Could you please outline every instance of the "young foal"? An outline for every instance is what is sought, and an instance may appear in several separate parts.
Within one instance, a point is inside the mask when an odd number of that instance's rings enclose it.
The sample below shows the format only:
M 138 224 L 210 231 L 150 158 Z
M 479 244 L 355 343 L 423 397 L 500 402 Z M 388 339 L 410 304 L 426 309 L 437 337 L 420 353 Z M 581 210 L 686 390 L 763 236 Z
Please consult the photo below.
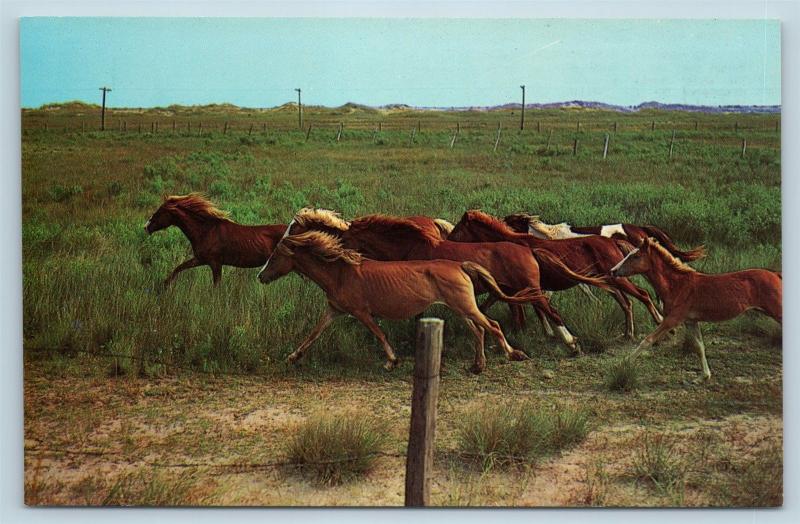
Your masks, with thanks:
M 525 360 L 527 356 L 509 345 L 496 321 L 489 319 L 476 306 L 472 278 L 480 279 L 492 292 L 511 302 L 516 299 L 504 295 L 488 272 L 477 264 L 442 260 L 382 262 L 363 259 L 358 252 L 343 248 L 340 239 L 320 231 L 309 231 L 301 234 L 285 236 L 279 243 L 258 276 L 261 283 L 269 283 L 294 270 L 309 278 L 322 288 L 328 299 L 328 309 L 317 325 L 299 347 L 288 358 L 290 363 L 295 363 L 338 315 L 349 314 L 359 320 L 380 340 L 387 357 L 386 369 L 391 371 L 397 364 L 397 359 L 391 346 L 373 317 L 401 320 L 410 318 L 422 312 L 433 303 L 442 303 L 463 317 L 476 339 L 476 352 L 472 372 L 479 373 L 485 369 L 484 333 L 487 329 L 499 342 L 509 360 Z
M 522 213 L 506 216 L 503 220 L 517 232 L 527 233 L 541 239 L 565 239 L 583 237 L 591 235 L 598 235 L 610 238 L 624 239 L 637 246 L 642 239 L 649 237 L 654 237 L 673 255 L 685 262 L 694 261 L 705 256 L 705 250 L 702 246 L 686 251 L 681 250 L 672 240 L 668 234 L 659 228 L 648 225 L 642 226 L 624 223 L 596 226 L 572 226 L 568 223 L 552 224 L 547 224 L 540 220 L 539 216 Z
M 262 266 L 269 256 L 286 229 L 285 225 L 246 226 L 238 224 L 230 220 L 227 213 L 218 209 L 208 200 L 198 193 L 192 193 L 182 196 L 166 196 L 163 203 L 147 222 L 144 227 L 146 232 L 150 234 L 174 225 L 178 227 L 190 241 L 194 256 L 176 267 L 164 282 L 167 287 L 184 270 L 207 264 L 212 269 L 213 284 L 217 285 L 221 277 L 223 265 L 248 268 Z
M 711 375 L 706 359 L 702 335 L 698 322 L 702 321 L 717 322 L 731 319 L 750 309 L 757 309 L 782 324 L 782 278 L 780 273 L 762 269 L 753 269 L 721 274 L 703 274 L 682 263 L 655 240 L 651 238 L 643 239 L 638 248 L 630 253 L 610 271 L 613 276 L 626 276 L 641 273 L 650 281 L 663 301 L 665 317 L 662 323 L 638 345 L 633 353 L 634 357 L 658 340 L 671 329 L 684 322 L 700 356 L 704 378 L 709 379 Z
M 471 242 L 479 241 L 512 242 L 527 246 L 533 251 L 540 264 L 542 289 L 556 291 L 571 288 L 579 283 L 574 280 L 564 279 L 561 270 L 554 270 L 549 260 L 541 256 L 541 252 L 549 252 L 553 258 L 559 259 L 568 267 L 577 272 L 598 275 L 606 275 L 611 268 L 625 256 L 619 244 L 622 242 L 599 236 L 589 236 L 575 239 L 557 240 L 542 240 L 527 234 L 517 233 L 500 220 L 478 210 L 466 211 L 448 238 L 456 241 Z M 626 318 L 625 335 L 629 338 L 634 339 L 634 322 L 631 302 L 625 294 L 635 297 L 645 305 L 656 323 L 660 323 L 662 318 L 648 293 L 625 278 L 616 278 L 609 281 L 605 290 L 612 294 L 622 308 Z

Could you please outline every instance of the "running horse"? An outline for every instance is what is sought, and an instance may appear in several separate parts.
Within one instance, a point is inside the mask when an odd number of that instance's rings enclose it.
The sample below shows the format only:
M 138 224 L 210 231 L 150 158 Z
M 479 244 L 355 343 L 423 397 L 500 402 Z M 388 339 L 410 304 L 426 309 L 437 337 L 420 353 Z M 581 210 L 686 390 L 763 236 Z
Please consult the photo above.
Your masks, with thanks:
M 539 239 L 531 235 L 514 231 L 504 222 L 481 211 L 472 210 L 465 213 L 448 238 L 455 241 L 467 242 L 484 241 L 506 241 L 528 246 L 540 262 L 542 289 L 556 291 L 567 289 L 578 284 L 575 280 L 564 279 L 560 271 L 553 271 L 551 263 L 541 257 L 541 253 L 549 253 L 575 272 L 599 275 L 607 275 L 610 269 L 622 259 L 627 252 L 622 249 L 620 241 L 599 236 L 590 236 L 572 239 L 556 240 L 547 240 Z M 606 289 L 615 299 L 623 310 L 626 319 L 625 336 L 631 339 L 635 337 L 632 304 L 627 295 L 633 296 L 644 304 L 656 323 L 661 323 L 662 317 L 648 293 L 625 278 L 614 278 L 609 280 Z
M 199 193 L 191 193 L 186 195 L 165 197 L 162 204 L 143 227 L 148 235 L 171 226 L 177 226 L 189 240 L 193 251 L 193 257 L 177 266 L 165 280 L 165 286 L 169 286 L 181 271 L 207 264 L 211 269 L 214 286 L 218 285 L 221 278 L 223 265 L 249 268 L 263 266 L 286 229 L 286 225 L 262 225 L 254 226 L 242 225 L 230 220 L 228 213 L 220 210 L 211 202 Z
M 704 379 L 708 380 L 711 376 L 705 353 L 705 349 L 699 322 L 718 322 L 731 319 L 750 309 L 758 310 L 782 324 L 782 273 L 761 269 L 749 269 L 735 272 L 718 274 L 705 274 L 697 271 L 682 262 L 652 237 L 640 241 L 639 247 L 630 253 L 609 272 L 613 275 L 622 277 L 641 273 L 654 287 L 664 303 L 664 321 L 637 346 L 633 353 L 633 357 L 662 338 L 668 331 L 684 323 L 688 334 L 700 356 Z
M 328 308 L 316 326 L 302 343 L 288 358 L 290 364 L 298 361 L 336 317 L 346 314 L 353 316 L 368 328 L 379 340 L 387 357 L 385 368 L 390 371 L 396 367 L 398 360 L 391 345 L 376 322 L 374 317 L 398 320 L 410 318 L 420 313 L 434 303 L 443 303 L 464 319 L 476 338 L 475 359 L 471 369 L 475 374 L 485 370 L 484 335 L 486 330 L 495 337 L 509 360 L 521 361 L 528 358 L 525 353 L 510 346 L 497 322 L 486 317 L 476 306 L 473 279 L 480 280 L 490 291 L 506 301 L 526 302 L 530 297 L 509 297 L 502 292 L 490 274 L 478 264 L 445 260 L 407 261 L 386 262 L 365 259 L 357 251 L 344 248 L 339 238 L 320 231 L 308 231 L 303 233 L 284 236 L 258 275 L 260 282 L 267 284 L 294 270 L 315 282 L 326 293 Z
M 539 280 L 539 264 L 530 249 L 510 243 L 483 242 L 477 243 L 462 243 L 443 240 L 407 219 L 382 215 L 371 215 L 355 219 L 348 223 L 331 211 L 306 208 L 297 213 L 287 229 L 289 235 L 311 230 L 318 230 L 340 237 L 346 248 L 355 249 L 370 258 L 384 261 L 445 259 L 461 262 L 473 262 L 485 267 L 497 281 L 504 292 L 509 295 L 528 295 L 528 301 L 544 324 L 549 327 L 548 319 L 556 325 L 556 330 L 564 344 L 576 352 L 580 351 L 577 339 L 569 332 L 559 314 L 541 291 Z M 562 272 L 564 277 L 606 289 L 607 285 L 602 277 L 587 277 L 572 271 L 548 252 L 540 255 Z M 511 302 L 512 315 L 517 325 L 521 324 L 521 308 L 517 307 L 518 302 Z M 480 280 L 475 280 L 474 285 L 478 294 L 489 291 Z M 481 309 L 485 312 L 498 296 L 494 293 Z
M 680 249 L 668 234 L 656 226 L 648 225 L 641 226 L 627 223 L 623 223 L 594 226 L 573 226 L 565 222 L 557 224 L 545 224 L 538 215 L 530 215 L 523 212 L 506 216 L 503 220 L 513 229 L 518 232 L 527 233 L 541 239 L 562 239 L 577 238 L 592 235 L 598 235 L 606 237 L 626 240 L 637 246 L 642 240 L 648 237 L 654 237 L 674 256 L 685 262 L 692 262 L 705 256 L 705 248 L 701 246 L 685 251 Z

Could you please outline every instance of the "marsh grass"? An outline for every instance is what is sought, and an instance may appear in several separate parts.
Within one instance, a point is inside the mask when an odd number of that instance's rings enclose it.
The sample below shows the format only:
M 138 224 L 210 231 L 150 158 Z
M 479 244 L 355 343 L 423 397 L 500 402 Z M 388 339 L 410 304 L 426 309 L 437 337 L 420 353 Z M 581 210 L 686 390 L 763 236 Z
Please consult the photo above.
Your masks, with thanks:
M 338 484 L 356 479 L 365 475 L 373 468 L 386 441 L 386 436 L 373 420 L 355 413 L 343 414 L 327 414 L 321 413 L 312 416 L 296 428 L 286 445 L 285 454 L 293 469 L 316 483 L 325 484 Z
M 586 412 L 566 408 L 562 410 L 552 410 L 537 406 L 529 402 L 522 402 L 497 406 L 476 408 L 465 413 L 457 431 L 458 452 L 463 459 L 485 471 L 495 467 L 528 466 L 534 465 L 541 457 L 560 452 L 582 441 L 588 433 L 588 416 Z

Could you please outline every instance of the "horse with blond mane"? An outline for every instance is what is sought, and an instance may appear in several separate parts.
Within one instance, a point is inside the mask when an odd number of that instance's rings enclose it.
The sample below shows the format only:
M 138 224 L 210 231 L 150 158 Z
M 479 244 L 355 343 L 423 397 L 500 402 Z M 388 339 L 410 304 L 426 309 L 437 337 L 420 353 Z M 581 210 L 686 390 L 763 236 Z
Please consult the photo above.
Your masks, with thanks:
M 714 274 L 700 273 L 682 262 L 651 237 L 640 241 L 639 247 L 630 253 L 609 271 L 612 275 L 622 277 L 641 273 L 654 287 L 664 303 L 664 321 L 636 347 L 632 355 L 636 356 L 644 349 L 656 342 L 672 329 L 685 322 L 689 336 L 700 356 L 704 380 L 710 379 L 711 374 L 706 358 L 699 322 L 717 322 L 731 319 L 750 309 L 756 309 L 782 324 L 782 277 L 780 273 L 764 269 L 749 269 L 730 273 Z
M 527 234 L 517 233 L 502 221 L 481 211 L 472 210 L 465 213 L 448 238 L 455 241 L 466 242 L 482 241 L 487 242 L 512 242 L 529 247 L 540 262 L 543 289 L 556 291 L 576 286 L 578 282 L 563 278 L 563 273 L 559 270 L 553 271 L 553 265 L 541 254 L 546 253 L 574 271 L 596 275 L 607 275 L 612 266 L 624 258 L 625 253 L 617 241 L 599 236 L 592 236 L 573 239 L 557 240 L 542 240 Z M 662 317 L 648 293 L 623 277 L 609 280 L 605 289 L 613 296 L 623 310 L 626 319 L 625 334 L 630 339 L 634 338 L 634 322 L 631 300 L 625 295 L 632 295 L 644 304 L 656 323 L 661 323 Z
M 530 215 L 526 213 L 516 213 L 505 217 L 503 221 L 516 231 L 530 234 L 538 238 L 551 240 L 575 238 L 593 235 L 598 235 L 610 238 L 623 239 L 637 246 L 644 238 L 654 237 L 674 256 L 685 262 L 691 262 L 697 260 L 705 255 L 705 248 L 701 246 L 685 251 L 680 249 L 666 232 L 656 226 L 648 225 L 643 226 L 626 223 L 611 224 L 596 226 L 573 226 L 565 222 L 557 224 L 548 224 L 542 221 L 538 215 Z
M 218 284 L 221 278 L 223 265 L 248 268 L 258 267 L 264 264 L 285 231 L 286 226 L 281 224 L 251 226 L 238 224 L 230 219 L 228 213 L 220 210 L 210 201 L 197 192 L 184 195 L 165 196 L 162 204 L 146 223 L 144 228 L 148 235 L 171 226 L 177 226 L 189 240 L 193 251 L 193 257 L 177 266 L 165 280 L 165 286 L 169 286 L 179 273 L 187 269 L 207 265 L 211 268 L 214 286 Z
M 441 240 L 428 229 L 423 229 L 408 219 L 383 215 L 370 215 L 346 222 L 332 211 L 306 208 L 297 213 L 287 229 L 289 235 L 311 230 L 323 231 L 341 238 L 345 247 L 356 250 L 368 257 L 377 260 L 424 260 L 443 259 L 461 262 L 474 262 L 486 268 L 507 295 L 528 295 L 530 304 L 545 326 L 549 326 L 548 320 L 555 324 L 557 332 L 563 343 L 575 351 L 579 351 L 577 339 L 569 332 L 559 314 L 542 292 L 539 282 L 539 265 L 529 249 L 510 243 L 460 243 Z M 565 278 L 570 278 L 604 288 L 608 287 L 602 278 L 587 277 L 573 272 L 554 257 L 546 253 L 542 257 L 548 258 L 554 266 L 562 268 Z M 512 301 L 512 315 L 517 325 L 522 325 L 521 309 Z M 479 279 L 473 282 L 477 294 L 489 291 Z M 484 313 L 497 297 L 494 293 L 481 309 Z
M 400 320 L 413 317 L 435 303 L 442 303 L 461 316 L 475 336 L 476 342 L 474 363 L 471 369 L 475 374 L 485 370 L 484 335 L 486 330 L 496 338 L 509 360 L 527 360 L 525 353 L 510 346 L 497 322 L 488 318 L 479 310 L 475 301 L 473 278 L 482 281 L 485 286 L 504 300 L 521 302 L 528 299 L 506 296 L 489 273 L 478 264 L 443 260 L 382 262 L 365 259 L 357 252 L 343 247 L 340 239 L 320 231 L 308 231 L 303 233 L 284 236 L 258 275 L 259 280 L 266 284 L 278 279 L 292 271 L 296 271 L 316 283 L 326 293 L 328 308 L 316 326 L 303 342 L 288 358 L 289 363 L 296 363 L 336 317 L 346 314 L 353 316 L 368 328 L 379 340 L 385 352 L 387 361 L 384 367 L 388 370 L 395 369 L 398 360 L 388 340 L 376 322 L 375 317 Z

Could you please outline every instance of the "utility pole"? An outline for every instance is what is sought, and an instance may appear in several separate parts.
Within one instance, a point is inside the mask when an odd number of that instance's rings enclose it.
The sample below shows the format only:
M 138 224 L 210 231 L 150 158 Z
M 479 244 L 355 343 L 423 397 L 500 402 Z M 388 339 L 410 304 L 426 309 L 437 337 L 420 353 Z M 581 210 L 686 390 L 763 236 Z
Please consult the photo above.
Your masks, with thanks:
M 102 98 L 101 121 L 101 131 L 105 131 L 105 115 L 106 97 L 106 93 L 111 91 L 111 88 L 106 87 L 102 87 L 98 89 L 102 91 Z
M 521 114 L 520 131 L 524 130 L 524 126 L 525 106 L 525 85 L 521 85 L 522 93 L 522 107 Z
M 297 91 L 298 95 L 298 125 L 301 130 L 302 128 L 302 115 L 301 94 L 301 89 L 296 87 L 295 91 Z

